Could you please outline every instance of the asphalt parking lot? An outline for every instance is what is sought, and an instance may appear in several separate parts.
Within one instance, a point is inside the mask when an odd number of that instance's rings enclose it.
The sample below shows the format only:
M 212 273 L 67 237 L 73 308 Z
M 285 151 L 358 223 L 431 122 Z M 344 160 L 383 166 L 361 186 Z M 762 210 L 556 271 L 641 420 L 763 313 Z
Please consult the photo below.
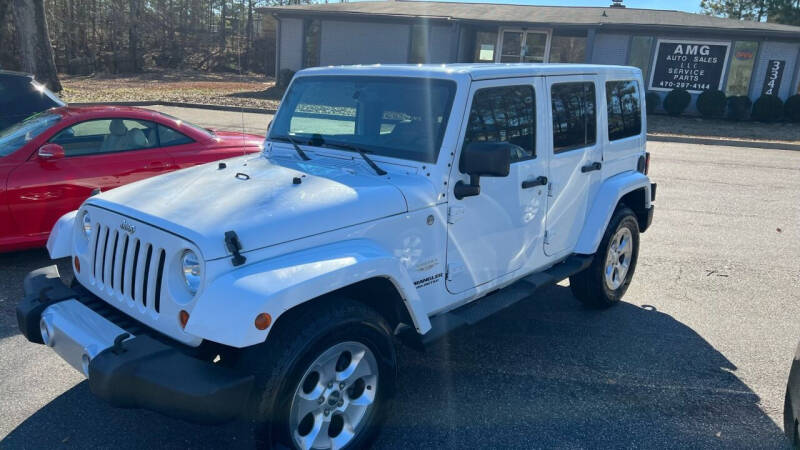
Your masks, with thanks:
M 456 332 L 424 354 L 401 347 L 399 390 L 392 414 L 375 448 L 785 448 L 782 432 L 783 393 L 795 345 L 800 338 L 800 152 L 650 142 L 652 177 L 659 185 L 654 226 L 642 238 L 639 267 L 623 303 L 604 312 L 585 309 L 573 299 L 565 283 L 536 292 L 532 297 L 473 327 Z M 25 272 L 49 263 L 43 250 L 0 255 L 0 448 L 247 448 L 253 445 L 247 424 L 207 427 L 191 425 L 144 411 L 113 409 L 92 397 L 82 377 L 47 348 L 28 343 L 17 332 L 14 308 L 21 295 L 21 282 Z M 202 117 L 188 119 L 205 125 Z

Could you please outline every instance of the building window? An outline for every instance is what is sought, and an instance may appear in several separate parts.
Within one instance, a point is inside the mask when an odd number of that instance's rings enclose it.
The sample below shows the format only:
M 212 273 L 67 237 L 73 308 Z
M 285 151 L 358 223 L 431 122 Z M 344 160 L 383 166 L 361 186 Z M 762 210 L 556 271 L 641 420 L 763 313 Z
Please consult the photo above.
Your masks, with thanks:
M 642 71 L 643 79 L 648 81 L 650 67 L 653 42 L 653 37 L 645 36 L 632 36 L 630 52 L 628 63 L 631 66 L 637 67 Z
M 727 96 L 745 96 L 749 95 L 750 82 L 754 66 L 756 54 L 758 50 L 758 42 L 752 41 L 739 41 L 734 44 L 733 56 L 730 61 L 730 67 L 725 90 Z
M 521 62 L 530 63 L 545 62 L 547 55 L 548 33 L 541 31 L 503 30 L 502 37 L 500 62 L 507 63 L 517 63 Z
M 594 145 L 596 141 L 596 117 L 595 86 L 593 82 L 554 83 L 551 88 L 553 128 L 553 137 L 554 153 L 558 154 L 567 151 Z
M 303 50 L 303 67 L 315 67 L 320 65 L 321 27 L 320 19 L 306 19 L 304 23 Z
M 606 83 L 608 130 L 609 141 L 612 141 L 638 135 L 641 133 L 641 100 L 639 87 L 637 81 L 633 80 L 626 80 L 622 81 L 610 81 Z
M 426 63 L 427 61 L 429 34 L 429 27 L 422 24 L 415 24 L 411 26 L 410 35 L 409 63 Z
M 557 63 L 582 63 L 586 62 L 586 36 L 574 36 L 553 34 L 550 52 L 550 62 Z
M 474 96 L 463 146 L 473 142 L 509 142 L 515 146 L 510 158 L 512 162 L 528 159 L 535 157 L 535 95 L 532 86 L 526 85 L 479 89 Z
M 476 32 L 474 61 L 482 63 L 491 63 L 495 61 L 495 56 L 497 40 L 497 32 L 489 32 L 479 31 L 481 32 Z

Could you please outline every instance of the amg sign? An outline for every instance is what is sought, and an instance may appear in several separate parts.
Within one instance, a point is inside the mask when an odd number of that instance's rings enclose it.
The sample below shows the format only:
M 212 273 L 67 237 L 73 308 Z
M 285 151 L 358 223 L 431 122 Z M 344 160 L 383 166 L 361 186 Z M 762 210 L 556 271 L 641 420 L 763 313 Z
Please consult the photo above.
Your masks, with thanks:
M 683 41 L 659 40 L 651 74 L 650 89 L 654 90 L 669 91 L 675 89 L 684 89 L 694 93 L 721 88 L 722 78 L 726 68 L 730 43 L 693 42 Z

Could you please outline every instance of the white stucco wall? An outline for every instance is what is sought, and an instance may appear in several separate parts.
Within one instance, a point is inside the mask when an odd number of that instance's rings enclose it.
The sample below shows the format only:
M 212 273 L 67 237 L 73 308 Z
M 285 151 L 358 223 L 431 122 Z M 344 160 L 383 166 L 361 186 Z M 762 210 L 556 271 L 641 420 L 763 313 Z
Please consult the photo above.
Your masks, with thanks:
M 283 18 L 280 23 L 279 60 L 279 66 L 280 70 L 289 69 L 295 71 L 299 70 L 302 65 L 303 24 L 302 19 L 287 18 Z
M 592 63 L 597 64 L 625 65 L 627 62 L 627 53 L 629 45 L 630 34 L 617 34 L 597 33 L 595 37 L 593 53 L 592 54 Z
M 406 24 L 396 24 L 367 22 L 331 21 L 325 19 L 322 23 L 322 31 L 320 65 L 362 64 L 387 63 L 406 63 L 408 58 L 409 37 L 410 27 Z
M 798 49 L 800 49 L 800 43 L 767 41 L 762 43 L 751 80 L 750 93 L 750 97 L 755 101 L 761 94 L 765 78 L 767 73 L 769 60 L 783 60 L 787 62 L 784 71 L 779 92 L 779 96 L 782 100 L 786 100 L 789 96 L 795 93 L 793 84 L 793 80 L 796 69 Z
M 446 25 L 431 25 L 430 30 L 428 51 L 429 57 L 428 62 L 433 63 L 440 63 L 455 62 L 454 55 L 451 54 L 453 46 L 453 41 L 456 37 L 454 27 Z

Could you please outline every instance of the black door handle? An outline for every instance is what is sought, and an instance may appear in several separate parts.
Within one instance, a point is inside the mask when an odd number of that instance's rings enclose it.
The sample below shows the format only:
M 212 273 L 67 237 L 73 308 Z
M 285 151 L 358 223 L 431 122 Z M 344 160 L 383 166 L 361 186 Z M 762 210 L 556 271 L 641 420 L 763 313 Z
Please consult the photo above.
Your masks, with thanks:
M 602 169 L 602 162 L 594 162 L 590 164 L 582 167 L 581 170 L 584 174 L 585 173 Z
M 544 176 L 540 176 L 532 180 L 527 180 L 522 182 L 522 188 L 525 189 L 531 188 L 533 187 L 546 185 L 548 182 L 548 178 Z

